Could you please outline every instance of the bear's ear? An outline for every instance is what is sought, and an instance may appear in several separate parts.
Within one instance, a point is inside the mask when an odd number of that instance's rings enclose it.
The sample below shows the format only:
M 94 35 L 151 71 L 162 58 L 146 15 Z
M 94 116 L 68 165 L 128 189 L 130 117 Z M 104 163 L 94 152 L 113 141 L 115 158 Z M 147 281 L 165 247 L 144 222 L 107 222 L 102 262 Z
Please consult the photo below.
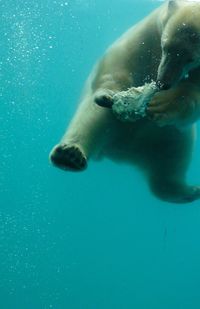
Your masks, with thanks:
M 168 12 L 170 13 L 172 13 L 177 10 L 175 9 L 178 9 L 178 1 L 176 0 L 169 0 L 168 5 Z

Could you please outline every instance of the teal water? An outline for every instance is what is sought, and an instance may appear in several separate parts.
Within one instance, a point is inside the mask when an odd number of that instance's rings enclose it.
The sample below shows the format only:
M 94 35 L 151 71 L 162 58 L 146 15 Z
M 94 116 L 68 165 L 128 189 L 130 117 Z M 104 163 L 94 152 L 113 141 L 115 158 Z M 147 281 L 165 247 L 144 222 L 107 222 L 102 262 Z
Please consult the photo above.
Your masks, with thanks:
M 156 1 L 117 0 L 113 1 L 97 0 L 42 0 L 27 1 L 17 0 L 0 0 L 0 119 L 1 123 L 0 170 L 0 309 L 7 309 L 170 309 L 200 309 L 200 201 L 183 206 L 161 202 L 151 195 L 140 172 L 129 166 L 116 164 L 108 160 L 100 162 L 91 162 L 87 171 L 79 174 L 67 173 L 52 167 L 48 161 L 48 154 L 54 144 L 58 142 L 76 109 L 82 86 L 96 60 L 100 57 L 106 48 L 110 44 L 123 32 L 160 4 Z M 199 168 L 199 158 L 200 144 L 198 139 L 188 176 L 192 183 L 200 183 Z

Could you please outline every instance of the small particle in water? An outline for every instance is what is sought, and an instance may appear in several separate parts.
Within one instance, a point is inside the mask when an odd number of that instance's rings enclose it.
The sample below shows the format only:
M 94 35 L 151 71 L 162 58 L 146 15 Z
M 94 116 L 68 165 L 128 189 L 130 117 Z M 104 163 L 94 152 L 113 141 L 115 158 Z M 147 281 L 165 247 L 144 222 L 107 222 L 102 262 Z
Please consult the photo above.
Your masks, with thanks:
M 61 3 L 62 8 L 63 6 L 67 6 L 68 4 L 68 2 L 64 2 L 66 3 Z

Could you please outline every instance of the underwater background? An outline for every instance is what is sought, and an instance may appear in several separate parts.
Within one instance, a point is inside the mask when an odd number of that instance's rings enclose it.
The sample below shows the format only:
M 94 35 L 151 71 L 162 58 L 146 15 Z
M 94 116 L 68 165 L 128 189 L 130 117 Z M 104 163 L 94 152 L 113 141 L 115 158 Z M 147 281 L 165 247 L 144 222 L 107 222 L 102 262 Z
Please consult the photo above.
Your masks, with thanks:
M 158 6 L 161 2 L 148 0 L 144 1 L 130 0 L 39 0 L 0 0 L 0 178 L 0 309 L 7 309 L 170 309 L 200 309 L 200 202 L 184 205 L 179 205 L 161 202 L 151 194 L 140 171 L 128 165 L 117 164 L 105 159 L 101 162 L 90 162 L 88 169 L 82 173 L 65 172 L 54 167 L 49 163 L 48 156 L 50 150 L 59 140 L 76 109 L 83 84 L 96 60 L 102 55 L 106 48 L 126 30 Z M 200 183 L 199 166 L 200 141 L 197 137 L 197 143 L 187 179 L 194 184 Z

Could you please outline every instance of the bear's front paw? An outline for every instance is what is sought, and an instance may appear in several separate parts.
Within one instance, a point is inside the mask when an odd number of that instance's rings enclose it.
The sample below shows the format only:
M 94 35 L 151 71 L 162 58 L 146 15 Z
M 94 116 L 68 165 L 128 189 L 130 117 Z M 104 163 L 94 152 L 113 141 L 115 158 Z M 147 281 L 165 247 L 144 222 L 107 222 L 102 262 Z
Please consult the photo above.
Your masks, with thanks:
M 176 94 L 173 89 L 163 91 L 156 93 L 150 102 L 147 109 L 147 114 L 148 118 L 160 126 L 173 125 L 179 125 L 179 124 L 186 113 L 187 102 L 187 98 L 183 96 L 176 96 Z
M 94 98 L 95 103 L 102 107 L 111 108 L 113 104 L 113 98 L 114 92 L 110 90 L 104 89 L 100 89 L 102 90 L 99 90 L 95 93 Z
M 87 166 L 87 161 L 86 157 L 78 145 L 59 144 L 54 147 L 50 154 L 50 159 L 53 164 L 60 168 L 65 170 L 78 171 L 84 170 Z

